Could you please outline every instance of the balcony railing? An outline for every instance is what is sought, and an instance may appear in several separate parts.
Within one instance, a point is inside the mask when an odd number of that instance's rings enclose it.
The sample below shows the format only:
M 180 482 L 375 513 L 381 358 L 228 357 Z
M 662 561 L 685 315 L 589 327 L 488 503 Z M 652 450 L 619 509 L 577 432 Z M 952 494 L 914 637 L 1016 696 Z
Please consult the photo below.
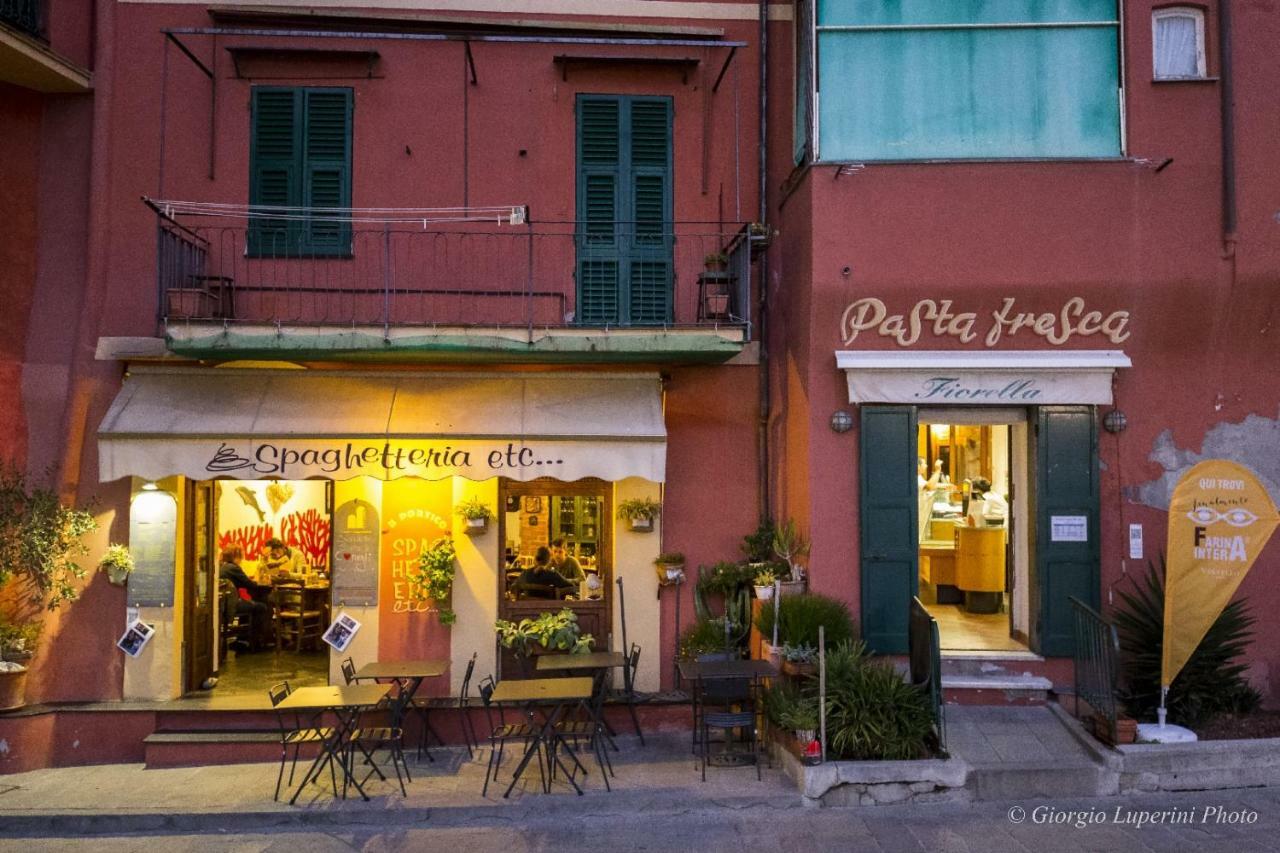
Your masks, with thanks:
M 0 24 L 8 25 L 38 38 L 43 38 L 43 0 L 0 0 Z
M 162 203 L 151 203 L 158 215 L 158 319 L 166 327 L 189 322 L 307 326 L 600 328 L 738 326 L 750 329 L 751 251 L 764 240 L 753 227 L 676 222 L 653 225 L 624 223 L 428 222 L 337 220 L 299 216 L 286 221 L 218 215 L 170 216 Z

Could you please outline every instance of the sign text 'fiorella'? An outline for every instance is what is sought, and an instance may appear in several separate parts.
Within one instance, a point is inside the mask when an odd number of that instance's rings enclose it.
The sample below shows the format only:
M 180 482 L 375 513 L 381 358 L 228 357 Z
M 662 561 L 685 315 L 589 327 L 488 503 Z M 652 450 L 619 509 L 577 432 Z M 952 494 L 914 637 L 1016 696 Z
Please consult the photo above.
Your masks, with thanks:
M 980 333 L 978 326 L 979 315 L 974 312 L 952 312 L 953 300 L 919 300 L 908 313 L 890 313 L 885 303 L 878 298 L 866 297 L 850 303 L 842 314 L 841 329 L 845 345 L 850 345 L 862 332 L 873 331 L 881 336 L 891 338 L 901 347 L 913 346 L 926 331 L 937 337 L 951 336 L 966 344 L 976 340 Z M 999 308 L 990 312 L 990 323 L 982 343 L 993 348 L 1005 335 L 1012 336 L 1024 329 L 1054 345 L 1064 344 L 1073 337 L 1103 336 L 1118 345 L 1129 337 L 1129 311 L 1104 312 L 1086 309 L 1085 299 L 1078 297 L 1070 298 L 1058 312 L 1033 312 L 1017 310 L 1015 297 L 1004 298 Z

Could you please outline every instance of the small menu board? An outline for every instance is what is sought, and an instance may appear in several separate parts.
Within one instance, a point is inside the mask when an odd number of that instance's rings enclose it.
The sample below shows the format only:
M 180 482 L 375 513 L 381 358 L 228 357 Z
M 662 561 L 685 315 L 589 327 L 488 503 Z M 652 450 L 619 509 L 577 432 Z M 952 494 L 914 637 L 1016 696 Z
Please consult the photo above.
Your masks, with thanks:
M 340 505 L 336 512 L 332 546 L 333 560 L 331 600 L 335 606 L 376 606 L 379 568 L 378 549 L 381 531 L 377 508 L 367 501 L 355 499 Z
M 127 603 L 128 607 L 160 606 L 173 607 L 176 569 L 176 540 L 177 504 L 173 496 L 163 491 L 143 491 L 131 503 L 129 535 L 129 546 L 136 568 L 130 573 L 127 584 Z

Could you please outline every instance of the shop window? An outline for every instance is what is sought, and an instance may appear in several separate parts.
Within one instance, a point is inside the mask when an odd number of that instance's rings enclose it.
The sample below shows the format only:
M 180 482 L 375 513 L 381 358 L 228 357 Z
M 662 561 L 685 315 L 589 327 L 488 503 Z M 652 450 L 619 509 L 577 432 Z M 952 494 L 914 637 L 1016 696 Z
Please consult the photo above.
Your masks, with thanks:
M 1204 36 L 1204 14 L 1202 10 L 1186 7 L 1157 9 L 1152 13 L 1154 79 L 1161 80 L 1203 79 L 1206 75 L 1206 66 Z
M 1116 0 L 1064 0 L 1050 4 L 1029 0 L 994 3 L 958 3 L 953 0 L 911 0 L 894 4 L 866 0 L 816 0 L 816 96 L 819 160 L 838 161 L 990 158 L 1115 157 L 1121 152 L 1120 107 L 1119 18 Z
M 256 257 L 346 256 L 351 254 L 351 224 L 346 212 L 351 203 L 352 89 L 344 88 L 303 88 L 253 87 L 252 105 L 250 205 L 272 215 L 252 218 L 248 236 L 248 253 Z
M 674 239 L 672 219 L 672 103 L 670 97 L 580 96 L 577 102 L 578 139 L 577 234 L 577 319 L 579 323 L 637 325 L 670 323 L 672 310 L 672 252 Z
M 604 541 L 603 526 L 609 520 L 604 514 L 604 502 L 601 496 L 561 490 L 534 490 L 508 493 L 504 499 L 505 521 L 505 538 L 506 598 L 513 601 L 539 599 L 563 601 L 589 601 L 604 597 L 602 548 Z M 531 580 L 533 573 L 541 573 L 544 568 L 557 575 L 551 582 Z M 539 560 L 548 557 L 545 567 Z

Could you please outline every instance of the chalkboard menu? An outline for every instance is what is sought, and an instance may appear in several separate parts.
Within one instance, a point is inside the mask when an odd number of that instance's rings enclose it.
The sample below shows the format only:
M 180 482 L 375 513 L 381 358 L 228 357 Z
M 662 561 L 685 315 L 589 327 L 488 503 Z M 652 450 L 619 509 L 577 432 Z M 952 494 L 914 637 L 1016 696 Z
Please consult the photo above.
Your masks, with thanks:
M 130 607 L 153 606 L 173 607 L 176 570 L 176 543 L 177 503 L 171 494 L 159 491 L 143 491 L 131 503 L 129 538 L 129 548 L 136 565 L 127 582 L 127 603 Z
M 381 530 L 377 508 L 367 501 L 355 499 L 340 505 L 336 511 L 333 538 L 333 564 L 331 601 L 338 606 L 370 606 L 377 604 L 379 563 L 378 547 Z

